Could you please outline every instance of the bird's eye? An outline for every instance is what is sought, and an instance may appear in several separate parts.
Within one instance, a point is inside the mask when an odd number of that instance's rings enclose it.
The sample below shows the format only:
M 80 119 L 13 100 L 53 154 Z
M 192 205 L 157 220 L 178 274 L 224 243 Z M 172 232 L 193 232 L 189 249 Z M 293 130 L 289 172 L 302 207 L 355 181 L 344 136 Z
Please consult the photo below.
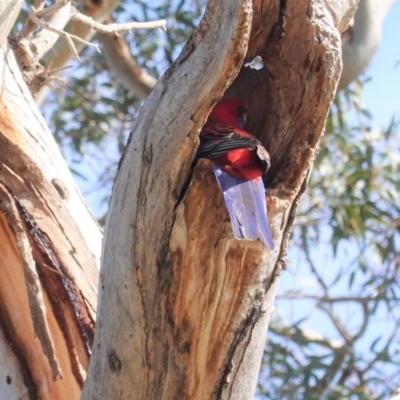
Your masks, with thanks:
M 246 123 L 247 119 L 247 115 L 245 110 L 244 107 L 240 107 L 238 110 L 238 124 L 243 130 Z
M 246 114 L 243 110 L 243 112 L 239 114 L 238 121 L 239 126 L 243 129 L 244 129 L 245 124 L 246 126 L 247 116 Z

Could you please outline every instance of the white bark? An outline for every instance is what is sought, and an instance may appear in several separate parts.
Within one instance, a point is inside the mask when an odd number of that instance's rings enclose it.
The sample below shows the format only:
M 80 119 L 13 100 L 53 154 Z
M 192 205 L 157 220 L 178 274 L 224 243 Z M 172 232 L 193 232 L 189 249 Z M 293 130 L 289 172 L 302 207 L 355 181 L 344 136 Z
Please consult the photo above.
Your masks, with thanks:
M 122 35 L 117 36 L 115 35 L 99 34 L 98 36 L 103 46 L 102 50 L 108 67 L 110 71 L 117 81 L 126 89 L 132 92 L 134 96 L 142 100 L 146 99 L 155 85 L 157 80 L 139 67 L 135 60 L 130 53 L 129 47 Z
M 33 399 L 70 400 L 79 398 L 88 365 L 96 311 L 98 276 L 97 266 L 100 254 L 101 232 L 95 220 L 86 207 L 56 144 L 25 83 L 10 47 L 6 43 L 0 50 L 0 283 L 0 391 L 0 398 L 15 399 Z
M 13 53 L 6 44 L 0 51 L 0 91 L 2 95 L 1 104 L 5 104 L 19 131 L 27 132 L 24 138 L 24 144 L 30 155 L 38 165 L 43 166 L 42 170 L 47 180 L 55 185 L 59 189 L 65 192 L 63 202 L 67 208 L 76 224 L 80 226 L 84 239 L 92 253 L 95 263 L 99 263 L 101 248 L 102 233 L 96 221 L 84 201 L 82 196 L 77 187 L 54 139 L 36 105 L 23 79 Z
M 94 20 L 101 23 L 105 20 L 120 3 L 120 0 L 96 1 L 89 0 L 83 2 L 85 15 L 89 16 Z M 49 53 L 48 52 L 42 62 L 47 66 L 51 63 L 53 69 L 58 69 L 64 67 L 72 56 L 73 55 L 66 42 L 61 38 L 56 43 Z M 76 21 L 72 21 L 69 26 L 68 32 L 73 35 L 80 37 L 86 41 L 90 41 L 96 33 L 88 26 Z M 36 98 L 37 103 L 41 104 L 45 98 L 49 89 L 48 86 L 43 86 L 38 94 Z M 85 46 L 84 42 L 78 42 L 75 46 L 78 53 L 80 53 Z
M 23 0 L 2 0 L 0 3 L 0 47 L 5 42 L 17 18 L 22 6 L 24 2 Z

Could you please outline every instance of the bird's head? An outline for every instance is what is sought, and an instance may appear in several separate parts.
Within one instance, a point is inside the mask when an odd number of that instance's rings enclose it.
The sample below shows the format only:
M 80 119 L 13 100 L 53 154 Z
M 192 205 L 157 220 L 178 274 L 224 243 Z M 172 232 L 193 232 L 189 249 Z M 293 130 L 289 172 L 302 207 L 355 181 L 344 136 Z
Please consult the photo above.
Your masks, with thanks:
M 243 104 L 239 100 L 233 99 L 227 99 L 220 102 L 215 106 L 210 114 L 209 119 L 211 121 L 216 121 L 221 122 L 243 129 L 246 122 L 246 110 Z

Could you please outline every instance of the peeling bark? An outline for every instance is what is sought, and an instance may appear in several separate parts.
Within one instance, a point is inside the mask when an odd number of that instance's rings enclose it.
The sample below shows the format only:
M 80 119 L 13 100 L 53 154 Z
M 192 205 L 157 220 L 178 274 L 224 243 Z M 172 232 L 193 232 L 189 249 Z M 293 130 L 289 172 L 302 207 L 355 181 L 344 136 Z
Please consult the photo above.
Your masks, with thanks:
M 249 399 L 253 397 L 278 276 L 285 261 L 286 245 L 301 193 L 305 190 L 307 179 L 317 151 L 327 114 L 335 92 L 341 69 L 339 27 L 344 25 L 356 2 L 351 0 L 326 3 L 315 1 L 209 1 L 205 17 L 176 62 L 154 88 L 138 119 L 120 167 L 113 193 L 106 231 L 99 304 L 100 308 L 92 362 L 82 398 L 86 400 L 102 398 L 137 399 Z M 209 161 L 200 160 L 193 169 L 191 165 L 200 130 L 207 114 L 238 73 L 242 63 L 259 55 L 264 65 L 260 71 L 244 67 L 225 96 L 242 99 L 250 111 L 247 129 L 256 134 L 271 152 L 272 166 L 266 177 L 270 223 L 277 247 L 275 251 L 266 250 L 258 241 L 239 241 L 233 238 L 228 216 Z
M 0 272 L 0 354 L 4 354 L 0 367 L 0 394 L 7 393 L 7 399 L 77 399 L 81 392 L 89 362 L 94 331 L 98 276 L 97 267 L 101 234 L 98 225 L 84 204 L 53 138 L 39 113 L 20 72 L 11 49 L 5 44 L 0 51 Z

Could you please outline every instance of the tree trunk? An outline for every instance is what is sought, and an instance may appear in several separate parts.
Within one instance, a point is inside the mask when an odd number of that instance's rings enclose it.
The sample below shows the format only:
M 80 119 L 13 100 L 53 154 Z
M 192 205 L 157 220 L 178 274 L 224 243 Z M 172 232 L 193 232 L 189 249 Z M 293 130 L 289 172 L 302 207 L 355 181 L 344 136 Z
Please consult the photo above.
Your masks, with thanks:
M 344 29 L 355 10 L 356 0 L 316 1 L 233 0 L 228 2 L 210 0 L 204 18 L 178 59 L 156 86 L 145 105 L 136 123 L 119 170 L 113 193 L 106 231 L 101 278 L 98 321 L 93 356 L 82 399 L 251 399 L 254 392 L 278 277 L 285 260 L 286 247 L 297 204 L 306 184 L 340 74 L 340 30 Z M 242 99 L 250 110 L 247 129 L 257 135 L 271 152 L 272 167 L 266 177 L 270 222 L 276 246 L 276 251 L 269 251 L 257 241 L 239 241 L 233 238 L 228 216 L 209 161 L 201 160 L 192 167 L 200 130 L 210 110 L 238 74 L 225 96 Z M 263 69 L 241 68 L 244 61 L 251 61 L 257 54 L 263 58 Z
M 0 399 L 77 399 L 80 395 L 88 366 L 93 338 L 97 296 L 98 274 L 97 267 L 100 251 L 101 231 L 83 201 L 76 187 L 58 148 L 24 82 L 12 50 L 5 41 L 8 34 L 0 31 L 3 41 L 0 53 L 0 277 Z

